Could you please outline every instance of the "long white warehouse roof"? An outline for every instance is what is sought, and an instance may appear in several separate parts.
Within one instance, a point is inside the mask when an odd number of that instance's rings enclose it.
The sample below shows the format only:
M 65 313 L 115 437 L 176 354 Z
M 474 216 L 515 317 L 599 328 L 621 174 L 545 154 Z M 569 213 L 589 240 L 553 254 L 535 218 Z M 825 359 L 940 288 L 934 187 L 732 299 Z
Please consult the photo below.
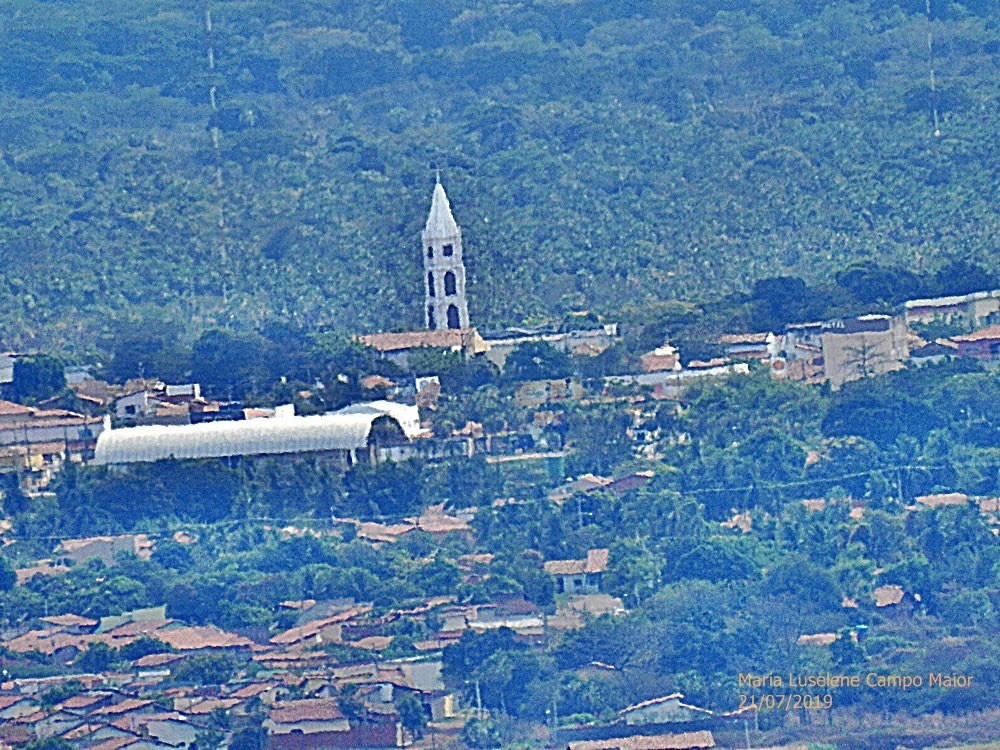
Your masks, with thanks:
M 261 418 L 237 421 L 220 421 L 188 425 L 144 426 L 105 430 L 98 438 L 93 463 L 98 465 L 149 462 L 166 459 L 190 459 L 339 450 L 366 449 L 373 422 L 382 417 L 388 417 L 398 423 L 407 438 L 412 439 L 421 432 L 417 407 L 383 401 L 364 404 L 358 404 L 326 415 Z

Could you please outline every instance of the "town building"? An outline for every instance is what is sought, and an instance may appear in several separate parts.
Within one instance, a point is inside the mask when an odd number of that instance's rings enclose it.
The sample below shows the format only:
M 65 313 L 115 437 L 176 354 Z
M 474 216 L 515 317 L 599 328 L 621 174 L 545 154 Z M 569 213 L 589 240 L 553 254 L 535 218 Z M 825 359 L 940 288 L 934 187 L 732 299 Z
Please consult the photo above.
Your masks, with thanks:
M 27 484 L 37 488 L 44 487 L 65 460 L 79 462 L 87 459 L 93 451 L 97 438 L 105 427 L 101 419 L 61 409 L 44 409 L 29 407 L 6 401 L 0 401 L 0 470 L 28 471 Z
M 362 344 L 375 350 L 384 358 L 404 368 L 408 366 L 410 356 L 414 351 L 422 349 L 436 349 L 459 354 L 465 359 L 487 352 L 490 347 L 474 328 L 371 334 L 359 336 L 357 340 Z
M 219 458 L 237 456 L 324 453 L 345 466 L 361 462 L 373 463 L 389 458 L 388 450 L 423 436 L 417 408 L 385 400 L 349 406 L 329 414 L 309 416 L 285 416 L 237 421 L 220 421 L 186 425 L 144 426 L 104 430 L 97 442 L 94 459 L 96 465 L 152 462 L 168 459 Z
M 616 341 L 618 334 L 617 324 L 612 323 L 593 328 L 574 330 L 515 328 L 489 332 L 484 334 L 487 345 L 486 357 L 502 370 L 507 358 L 515 349 L 526 343 L 544 342 L 550 345 L 557 350 L 573 356 L 596 356 L 610 347 Z
M 952 339 L 958 346 L 958 356 L 975 358 L 984 361 L 991 361 L 1000 360 L 1000 323 L 979 330 L 967 335 L 954 337 Z
M 907 327 L 904 318 L 885 315 L 866 315 L 861 317 L 829 321 L 823 325 L 822 344 L 824 370 L 826 379 L 835 391 L 846 382 L 885 373 L 903 368 L 909 356 Z
M 603 574 L 607 568 L 609 557 L 609 549 L 593 549 L 588 551 L 587 558 L 580 560 L 561 560 L 544 562 L 544 569 L 556 579 L 556 592 L 560 594 L 587 594 L 596 593 L 600 591 Z
M 964 295 L 912 300 L 905 303 L 905 316 L 907 324 L 917 323 L 924 324 L 936 322 L 963 325 L 970 329 L 993 323 L 1000 322 L 1000 290 L 973 293 Z
M 469 329 L 470 323 L 466 293 L 466 277 L 464 263 L 461 231 L 452 213 L 449 201 L 439 177 L 433 191 L 431 207 L 422 235 L 425 275 L 425 321 L 427 330 L 456 329 Z

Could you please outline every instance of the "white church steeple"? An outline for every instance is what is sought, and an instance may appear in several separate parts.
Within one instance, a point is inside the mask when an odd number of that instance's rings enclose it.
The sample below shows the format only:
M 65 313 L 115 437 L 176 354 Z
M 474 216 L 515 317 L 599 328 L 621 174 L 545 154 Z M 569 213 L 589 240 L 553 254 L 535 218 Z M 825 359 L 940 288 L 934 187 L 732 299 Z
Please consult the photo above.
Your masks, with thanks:
M 428 330 L 447 329 L 462 329 L 470 327 L 466 290 L 465 268 L 462 259 L 462 246 L 461 231 L 454 218 L 443 186 L 438 178 L 433 192 L 431 208 L 422 236 L 425 274 L 425 319 Z

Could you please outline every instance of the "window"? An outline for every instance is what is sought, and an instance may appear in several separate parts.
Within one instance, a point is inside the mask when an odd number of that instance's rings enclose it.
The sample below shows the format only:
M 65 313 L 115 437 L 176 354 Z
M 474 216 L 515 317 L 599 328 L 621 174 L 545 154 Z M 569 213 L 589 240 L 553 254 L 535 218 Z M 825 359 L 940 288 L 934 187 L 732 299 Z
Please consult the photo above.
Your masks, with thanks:
M 445 275 L 444 280 L 445 295 L 449 296 L 457 294 L 457 287 L 455 274 L 449 270 Z
M 127 405 L 126 404 L 125 409 L 126 414 L 131 415 L 135 415 L 136 413 L 136 407 L 133 405 Z
M 427 278 L 427 282 L 428 296 L 432 297 L 436 296 L 435 287 L 435 283 L 433 273 L 428 273 Z
M 450 305 L 447 309 L 447 317 L 448 327 L 452 329 L 459 329 L 461 326 L 459 311 L 455 305 Z
M 427 311 L 428 329 L 436 329 L 436 324 L 435 319 L 434 310 L 433 306 L 428 306 Z
M 433 258 L 433 247 L 428 245 L 427 250 L 427 257 L 429 258 Z
M 450 257 L 454 255 L 454 248 L 452 244 L 447 244 L 443 246 L 443 256 Z

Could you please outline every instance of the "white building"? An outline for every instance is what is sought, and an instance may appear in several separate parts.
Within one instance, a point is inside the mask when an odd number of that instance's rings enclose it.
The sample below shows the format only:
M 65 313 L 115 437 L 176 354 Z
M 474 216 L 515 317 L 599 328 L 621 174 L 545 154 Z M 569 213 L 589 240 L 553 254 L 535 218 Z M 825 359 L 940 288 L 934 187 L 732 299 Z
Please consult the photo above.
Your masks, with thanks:
M 431 209 L 422 235 L 425 273 L 425 322 L 428 330 L 449 329 L 469 329 L 470 323 L 466 294 L 466 276 L 462 257 L 463 253 L 461 231 L 454 218 L 445 190 L 438 179 L 433 193 Z

